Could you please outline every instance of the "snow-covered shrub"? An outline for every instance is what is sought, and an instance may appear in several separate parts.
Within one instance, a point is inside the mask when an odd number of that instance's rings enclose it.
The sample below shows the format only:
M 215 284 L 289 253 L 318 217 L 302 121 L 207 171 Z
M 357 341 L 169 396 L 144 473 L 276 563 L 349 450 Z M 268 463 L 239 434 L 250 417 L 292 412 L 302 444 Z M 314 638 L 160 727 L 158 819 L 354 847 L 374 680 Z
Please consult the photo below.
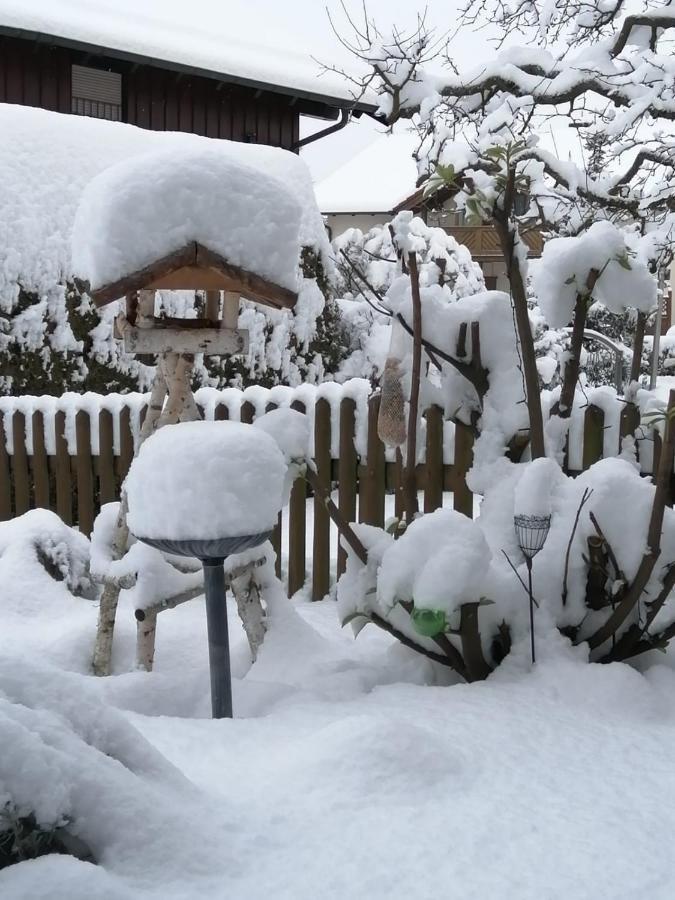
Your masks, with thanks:
M 379 384 L 391 338 L 391 319 L 386 313 L 378 312 L 378 296 L 383 298 L 405 266 L 401 263 L 401 251 L 395 240 L 395 222 L 373 228 L 365 234 L 359 229 L 348 229 L 333 242 L 337 271 L 336 292 L 348 356 L 341 365 L 339 378 L 366 377 Z M 408 227 L 418 240 L 417 247 L 421 286 L 439 286 L 447 303 L 485 291 L 484 277 L 479 265 L 473 261 L 469 250 L 440 228 L 427 226 L 421 218 L 414 217 Z
M 549 535 L 533 563 L 534 594 L 539 606 L 535 614 L 535 634 L 542 636 L 552 628 L 588 650 L 591 660 L 626 659 L 655 647 L 663 648 L 675 633 L 675 606 L 668 598 L 675 561 L 675 513 L 667 507 L 664 512 L 660 556 L 644 586 L 643 597 L 615 628 L 611 623 L 616 610 L 628 595 L 643 561 L 656 487 L 627 459 L 604 459 L 576 478 L 566 476 L 552 459 L 514 465 L 505 459 L 494 470 L 477 519 L 473 522 L 445 508 L 415 520 L 397 541 L 383 529 L 361 525 L 355 527 L 369 554 L 366 567 L 350 552 L 346 571 L 338 583 L 339 612 L 344 623 L 351 622 L 356 631 L 372 621 L 412 648 L 449 667 L 468 680 L 486 677 L 510 651 L 529 654 L 529 619 L 526 564 L 514 527 L 514 514 L 551 515 Z
M 0 846 L 12 862 L 49 852 L 63 852 L 100 861 L 114 844 L 118 848 L 138 839 L 131 824 L 154 822 L 156 828 L 173 826 L 180 833 L 178 810 L 188 800 L 189 784 L 118 712 L 107 707 L 80 676 L 5 653 L 0 661 Z M 6 833 L 13 828 L 21 828 L 19 835 Z M 119 896 L 104 890 L 100 896 Z
M 3 584 L 2 601 L 5 606 L 26 608 L 40 605 L 55 589 L 54 581 L 58 583 L 64 596 L 87 596 L 91 590 L 91 582 L 89 572 L 89 540 L 74 529 L 67 526 L 55 513 L 42 509 L 35 509 L 17 518 L 0 523 L 0 580 Z

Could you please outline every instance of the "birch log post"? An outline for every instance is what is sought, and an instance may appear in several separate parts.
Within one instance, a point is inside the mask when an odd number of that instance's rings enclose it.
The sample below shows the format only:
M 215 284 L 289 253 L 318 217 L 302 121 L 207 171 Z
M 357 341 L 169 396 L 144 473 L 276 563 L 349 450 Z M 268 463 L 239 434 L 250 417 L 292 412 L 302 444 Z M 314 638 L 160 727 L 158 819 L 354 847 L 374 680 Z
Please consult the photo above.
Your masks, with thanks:
M 165 404 L 171 411 L 171 420 L 177 422 L 183 410 L 179 406 L 180 398 L 186 403 L 185 385 L 189 386 L 189 380 L 194 359 L 182 359 L 181 365 L 177 354 L 170 354 L 171 360 L 164 357 L 159 361 L 151 392 L 148 410 L 140 435 L 139 445 L 163 423 L 164 414 L 163 409 Z M 115 620 L 121 586 L 118 580 L 106 577 L 103 584 L 93 658 L 93 673 L 102 676 L 110 674 Z M 129 534 L 126 522 L 127 508 L 126 499 L 123 493 L 112 540 L 111 555 L 113 561 L 121 559 L 127 551 Z M 189 396 L 196 412 L 196 406 L 190 389 Z
M 258 651 L 264 640 L 267 628 L 265 611 L 262 602 L 262 586 L 258 581 L 255 563 L 251 563 L 243 568 L 241 572 L 233 572 L 230 579 L 230 586 L 236 601 L 238 613 L 248 640 L 252 662 L 256 661 Z

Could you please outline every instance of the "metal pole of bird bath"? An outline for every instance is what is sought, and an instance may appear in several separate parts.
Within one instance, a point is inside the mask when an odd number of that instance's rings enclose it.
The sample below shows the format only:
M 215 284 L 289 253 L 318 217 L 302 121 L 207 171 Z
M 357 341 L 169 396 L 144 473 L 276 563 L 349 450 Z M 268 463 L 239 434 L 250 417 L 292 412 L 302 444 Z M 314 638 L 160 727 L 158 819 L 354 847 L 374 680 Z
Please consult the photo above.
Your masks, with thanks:
M 211 687 L 212 718 L 232 718 L 233 714 L 229 643 L 226 601 L 226 590 L 223 559 L 203 559 L 206 608 Z

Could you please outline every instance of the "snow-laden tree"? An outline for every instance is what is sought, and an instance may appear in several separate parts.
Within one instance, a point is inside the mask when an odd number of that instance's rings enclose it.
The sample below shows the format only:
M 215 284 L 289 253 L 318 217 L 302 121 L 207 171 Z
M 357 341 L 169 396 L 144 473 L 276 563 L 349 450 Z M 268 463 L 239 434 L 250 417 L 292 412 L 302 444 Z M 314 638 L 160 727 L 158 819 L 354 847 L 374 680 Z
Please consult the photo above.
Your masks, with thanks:
M 544 433 L 535 355 L 527 309 L 527 261 L 523 234 L 534 226 L 565 237 L 579 236 L 598 218 L 612 219 L 622 225 L 636 223 L 640 232 L 650 231 L 651 251 L 643 254 L 655 270 L 666 264 L 671 248 L 672 169 L 675 143 L 654 123 L 675 118 L 668 39 L 675 22 L 675 11 L 667 0 L 649 3 L 638 14 L 625 14 L 623 2 L 596 5 L 574 0 L 553 4 L 531 0 L 513 4 L 495 0 L 486 4 L 470 1 L 459 20 L 465 26 L 495 23 L 501 27 L 502 48 L 480 65 L 459 71 L 451 59 L 452 45 L 439 44 L 422 19 L 411 32 L 383 31 L 366 18 L 344 41 L 370 68 L 362 84 L 379 94 L 381 113 L 389 123 L 410 117 L 419 128 L 422 140 L 418 156 L 420 175 L 430 193 L 454 194 L 457 205 L 477 221 L 492 223 L 498 234 L 510 282 L 526 391 L 533 456 L 544 455 Z M 597 175 L 542 148 L 535 134 L 542 124 L 562 115 L 570 125 L 584 130 L 588 141 L 608 146 L 606 167 Z M 587 308 L 601 267 L 615 262 L 614 247 L 585 272 L 566 273 L 577 287 L 575 306 Z M 620 251 L 626 273 L 633 267 L 624 251 Z M 647 306 L 655 299 L 644 297 L 632 301 Z M 439 75 L 438 62 L 446 63 Z
M 563 427 L 550 430 L 546 444 L 528 286 L 531 275 L 538 301 L 550 325 L 572 325 L 571 350 L 556 411 L 562 424 L 571 409 L 589 306 L 600 300 L 618 314 L 633 306 L 644 317 L 657 303 L 657 275 L 672 258 L 674 141 L 655 123 L 675 118 L 669 35 L 675 24 L 675 10 L 669 2 L 648 3 L 639 15 L 626 14 L 623 3 L 471 1 L 463 13 L 463 24 L 497 23 L 502 29 L 502 49 L 477 67 L 460 72 L 421 20 L 411 33 L 380 31 L 367 19 L 346 42 L 370 69 L 361 85 L 379 93 L 381 112 L 390 124 L 410 117 L 420 130 L 419 173 L 427 198 L 440 203 L 450 196 L 472 224 L 490 223 L 498 235 L 511 287 L 510 300 L 488 301 L 489 294 L 441 307 L 415 285 L 415 241 L 401 233 L 411 277 L 397 279 L 386 292 L 388 307 L 408 324 L 418 305 L 418 343 L 449 366 L 441 381 L 446 410 L 474 426 L 477 436 L 470 485 L 485 496 L 477 523 L 463 522 L 445 510 L 413 521 L 396 543 L 378 528 L 358 531 L 368 553 L 365 566 L 354 559 L 338 589 L 343 618 L 354 622 L 371 621 L 470 680 L 483 677 L 516 645 L 523 646 L 528 629 L 524 545 L 516 540 L 514 515 L 550 525 L 550 533 L 535 573 L 535 593 L 540 599 L 537 628 L 554 628 L 601 659 L 624 659 L 655 646 L 664 647 L 675 631 L 667 602 L 675 579 L 675 524 L 665 504 L 672 467 L 675 425 L 667 427 L 655 486 L 640 477 L 629 440 L 620 461 L 605 460 L 576 481 L 564 475 L 557 460 L 541 458 L 561 451 Z M 556 116 L 585 131 L 592 165 L 578 165 L 544 149 L 536 132 Z M 509 436 L 528 431 L 533 464 L 518 466 L 504 455 Z M 540 265 L 530 266 L 524 237 L 531 228 L 543 230 L 549 240 Z M 474 306 L 461 323 L 454 318 L 462 307 Z M 512 308 L 515 330 L 501 316 Z M 666 419 L 675 417 L 675 394 Z
M 392 312 L 381 302 L 398 276 L 407 273 L 405 258 L 396 242 L 397 221 L 384 224 L 376 226 L 365 233 L 356 228 L 347 230 L 333 242 L 337 272 L 335 291 L 349 354 L 341 365 L 339 377 L 367 377 L 375 384 L 380 383 L 392 337 Z M 448 303 L 484 291 L 485 285 L 481 268 L 472 258 L 468 249 L 440 228 L 427 226 L 420 217 L 410 220 L 410 229 L 419 240 L 418 263 L 421 288 L 437 285 Z

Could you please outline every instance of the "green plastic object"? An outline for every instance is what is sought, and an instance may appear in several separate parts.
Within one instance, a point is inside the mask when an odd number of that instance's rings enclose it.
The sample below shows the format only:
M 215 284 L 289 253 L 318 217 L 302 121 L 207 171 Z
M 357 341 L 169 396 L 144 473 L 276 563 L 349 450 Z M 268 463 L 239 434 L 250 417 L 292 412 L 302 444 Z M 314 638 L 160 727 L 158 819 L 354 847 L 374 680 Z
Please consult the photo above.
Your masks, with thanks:
M 422 636 L 432 638 L 445 631 L 447 624 L 446 615 L 443 610 L 425 609 L 414 608 L 411 615 L 415 630 Z

